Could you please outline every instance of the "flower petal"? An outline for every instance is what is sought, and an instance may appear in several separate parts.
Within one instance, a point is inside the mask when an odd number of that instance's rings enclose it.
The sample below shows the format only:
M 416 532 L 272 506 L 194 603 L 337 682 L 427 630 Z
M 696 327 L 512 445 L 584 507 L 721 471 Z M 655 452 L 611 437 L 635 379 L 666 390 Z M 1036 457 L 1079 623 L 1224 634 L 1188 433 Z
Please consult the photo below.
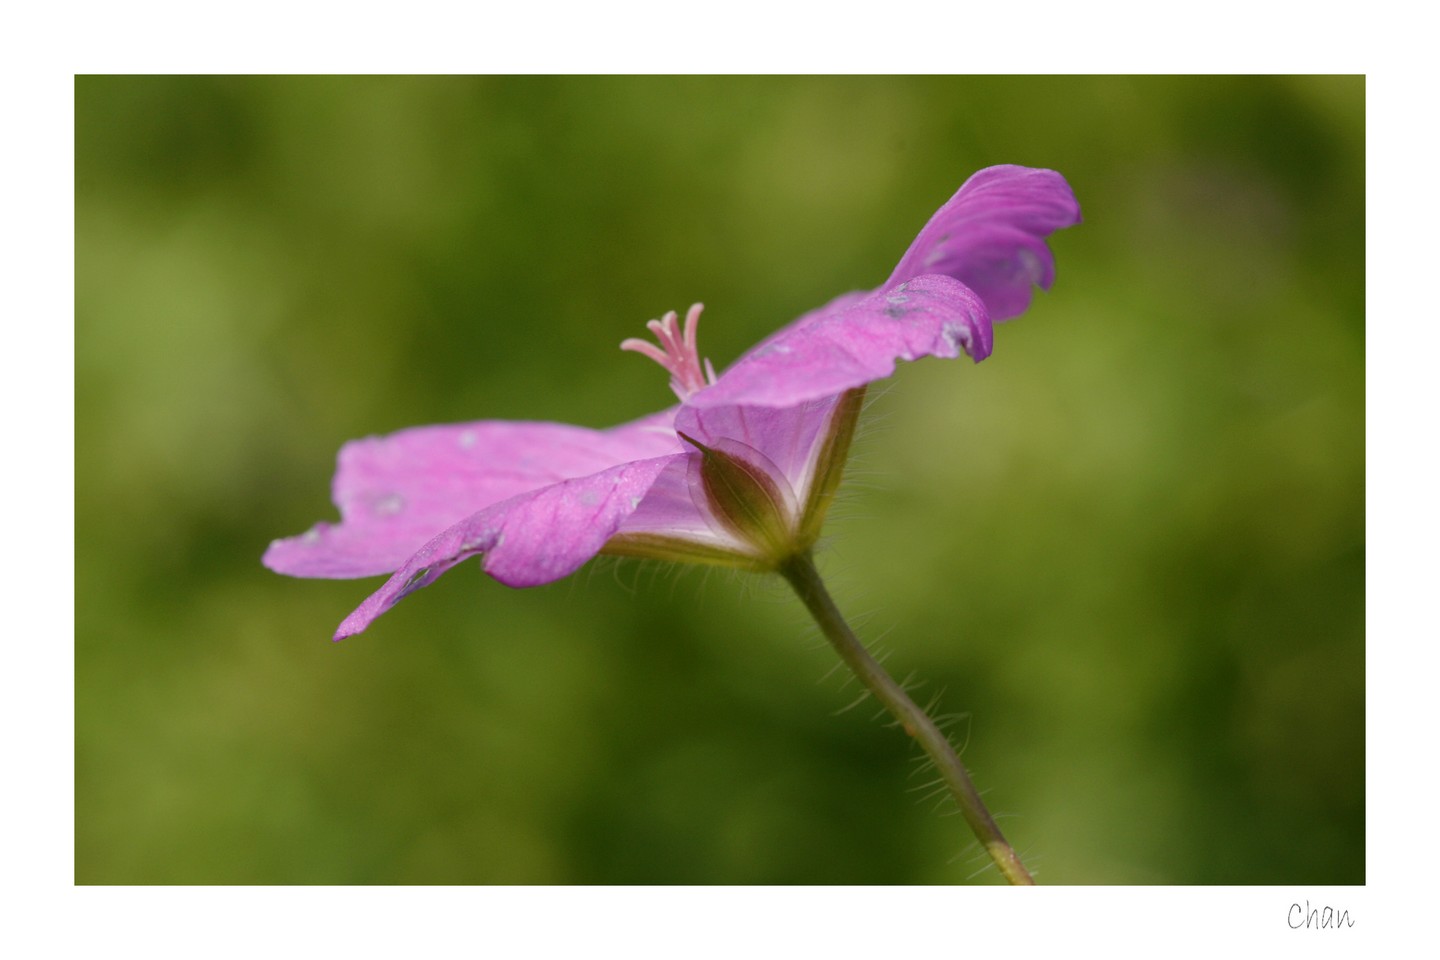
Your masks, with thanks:
M 886 286 L 927 274 L 946 274 L 974 290 L 985 303 L 992 320 L 1001 321 L 1020 315 L 1030 304 L 1034 284 L 1048 290 L 1054 279 L 1054 258 L 1043 239 L 1052 232 L 1081 222 L 1079 204 L 1062 175 L 1051 170 L 1004 165 L 983 169 L 969 178 L 949 201 L 941 207 L 921 231 L 888 280 Z
M 698 460 L 698 453 L 691 450 L 684 456 L 676 457 L 657 477 L 640 505 L 622 524 L 618 532 L 622 534 L 648 534 L 695 542 L 719 549 L 735 549 L 737 544 L 732 537 L 714 528 L 707 514 L 697 507 L 692 498 L 689 478 L 692 460 Z
M 320 523 L 303 535 L 273 542 L 262 561 L 276 572 L 305 577 L 352 578 L 392 572 L 439 532 L 490 505 L 561 480 L 590 475 L 617 464 L 685 450 L 669 428 L 675 412 L 670 410 L 604 432 L 556 423 L 491 421 L 415 428 L 347 443 L 340 451 L 332 495 L 343 519 L 339 525 Z
M 672 462 L 688 456 L 682 453 L 624 463 L 585 477 L 564 480 L 494 504 L 457 523 L 429 541 L 400 566 L 391 578 L 342 622 L 335 635 L 336 640 L 357 634 L 408 594 L 431 583 L 460 561 L 481 554 L 484 572 L 511 587 L 535 586 L 566 577 L 592 558 L 641 503 L 653 482 Z
M 794 406 L 775 407 L 730 405 L 700 408 L 683 406 L 675 420 L 675 429 L 711 447 L 737 441 L 761 453 L 778 468 L 783 478 L 793 490 L 802 495 L 807 488 L 821 434 L 828 425 L 839 398 L 835 393 Z
M 684 406 L 705 409 L 735 404 L 781 408 L 826 398 L 893 374 L 896 360 L 914 360 L 924 356 L 956 358 L 962 349 L 977 361 L 989 355 L 992 343 L 992 329 L 983 301 L 965 285 L 945 275 L 925 275 L 867 295 L 848 294 L 792 323 L 735 362 L 713 385 L 690 396 Z

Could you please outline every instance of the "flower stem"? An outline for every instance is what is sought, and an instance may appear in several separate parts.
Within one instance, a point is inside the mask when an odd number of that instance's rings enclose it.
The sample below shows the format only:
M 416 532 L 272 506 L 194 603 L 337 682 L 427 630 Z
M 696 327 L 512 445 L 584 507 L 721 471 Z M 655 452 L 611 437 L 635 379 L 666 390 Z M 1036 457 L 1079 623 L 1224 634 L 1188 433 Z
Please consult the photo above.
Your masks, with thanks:
M 909 735 L 916 739 L 939 770 L 973 832 L 1009 883 L 1017 885 L 1033 885 L 1034 881 L 984 805 L 967 771 L 947 738 L 924 711 L 919 708 L 866 650 L 845 621 L 825 588 L 808 551 L 783 564 L 778 570 L 793 587 L 841 658 L 872 694 L 887 708 Z

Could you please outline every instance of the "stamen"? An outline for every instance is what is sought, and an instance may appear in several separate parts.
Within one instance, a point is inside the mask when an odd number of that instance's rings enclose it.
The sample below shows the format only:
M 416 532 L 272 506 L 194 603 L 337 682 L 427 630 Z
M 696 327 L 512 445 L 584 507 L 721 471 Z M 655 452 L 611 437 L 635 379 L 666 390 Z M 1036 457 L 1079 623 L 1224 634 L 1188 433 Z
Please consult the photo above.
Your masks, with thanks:
M 620 345 L 620 349 L 639 353 L 654 361 L 671 373 L 670 387 L 682 401 L 715 381 L 716 377 L 713 367 L 707 359 L 702 363 L 698 353 L 697 339 L 698 323 L 703 304 L 696 303 L 689 308 L 682 331 L 677 329 L 677 314 L 673 311 L 667 312 L 661 319 L 648 321 L 646 325 L 658 342 L 659 346 L 638 338 L 625 339 Z

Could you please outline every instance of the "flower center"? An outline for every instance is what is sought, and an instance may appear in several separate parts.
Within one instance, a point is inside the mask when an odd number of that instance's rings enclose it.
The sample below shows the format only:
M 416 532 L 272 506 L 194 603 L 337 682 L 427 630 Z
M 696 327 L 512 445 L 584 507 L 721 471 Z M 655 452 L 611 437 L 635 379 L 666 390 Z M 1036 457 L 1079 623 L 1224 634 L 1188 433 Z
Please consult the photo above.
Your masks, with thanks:
M 716 375 L 708 359 L 702 362 L 698 354 L 696 337 L 699 317 L 704 305 L 697 303 L 688 309 L 682 335 L 677 329 L 677 314 L 673 311 L 667 312 L 661 319 L 648 321 L 647 328 L 656 336 L 659 346 L 638 338 L 628 338 L 621 343 L 620 349 L 640 353 L 664 367 L 671 375 L 670 386 L 682 402 L 698 391 L 715 382 Z

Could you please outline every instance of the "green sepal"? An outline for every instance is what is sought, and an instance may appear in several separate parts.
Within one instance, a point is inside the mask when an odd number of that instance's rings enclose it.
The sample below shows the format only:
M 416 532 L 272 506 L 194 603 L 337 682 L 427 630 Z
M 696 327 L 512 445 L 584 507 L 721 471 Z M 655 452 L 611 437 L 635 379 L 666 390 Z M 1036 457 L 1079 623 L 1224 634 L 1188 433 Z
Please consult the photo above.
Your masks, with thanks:
M 740 452 L 742 445 L 734 441 L 720 441 L 734 450 L 722 449 L 720 445 L 708 446 L 680 432 L 680 437 L 700 452 L 699 477 L 706 504 L 715 520 L 738 539 L 754 548 L 756 559 L 765 569 L 771 569 L 803 549 L 798 541 L 793 516 L 793 497 L 787 497 L 778 484 L 773 464 L 755 462 L 764 458 L 756 451 Z
M 819 537 L 824 520 L 841 481 L 859 415 L 863 406 L 866 391 L 864 386 L 844 392 L 840 395 L 828 425 L 822 447 L 817 455 L 813 477 L 801 514 L 800 541 L 807 550 Z
M 677 537 L 669 537 L 658 534 L 633 532 L 613 535 L 600 552 L 606 555 L 720 566 L 753 571 L 768 571 L 772 566 L 748 554 Z

